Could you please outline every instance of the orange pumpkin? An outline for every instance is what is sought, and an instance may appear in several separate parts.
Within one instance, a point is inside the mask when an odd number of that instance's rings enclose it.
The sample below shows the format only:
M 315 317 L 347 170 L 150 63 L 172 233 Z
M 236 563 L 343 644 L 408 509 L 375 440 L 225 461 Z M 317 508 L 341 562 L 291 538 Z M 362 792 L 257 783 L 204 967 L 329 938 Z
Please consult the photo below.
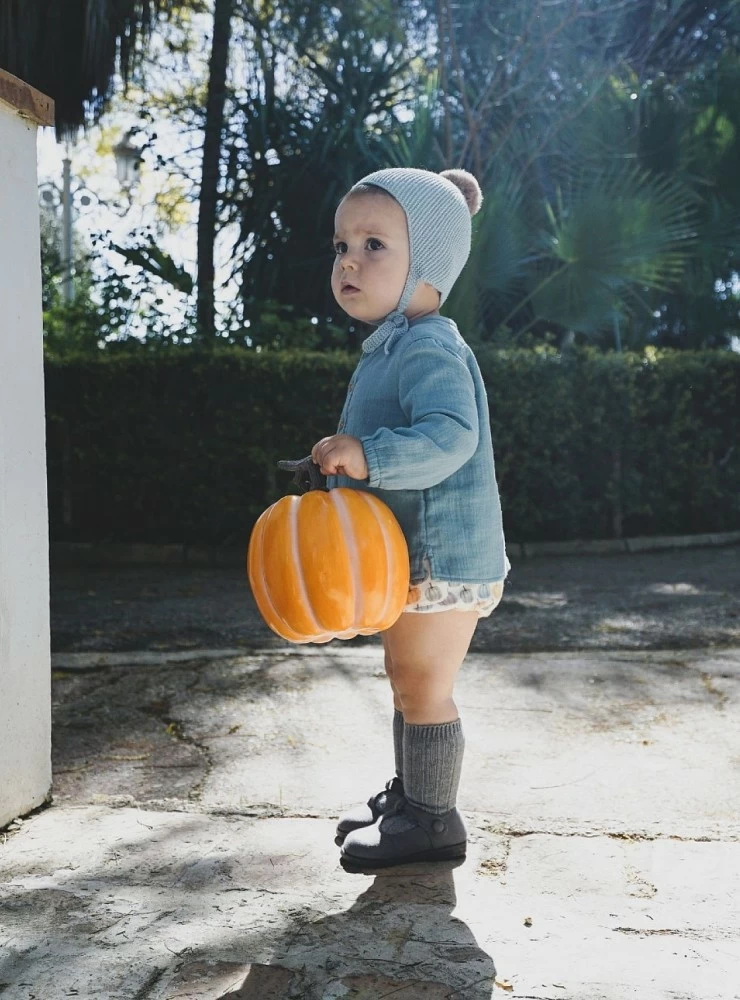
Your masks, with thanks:
M 359 634 L 369 635 L 390 627 L 399 617 L 406 602 L 409 584 L 409 559 L 406 539 L 392 511 L 380 499 L 365 491 L 339 487 L 328 491 L 312 490 L 301 496 L 284 496 L 261 514 L 253 528 L 247 554 L 247 572 L 256 603 L 268 626 L 281 637 L 296 643 L 326 643 L 335 638 L 349 639 Z

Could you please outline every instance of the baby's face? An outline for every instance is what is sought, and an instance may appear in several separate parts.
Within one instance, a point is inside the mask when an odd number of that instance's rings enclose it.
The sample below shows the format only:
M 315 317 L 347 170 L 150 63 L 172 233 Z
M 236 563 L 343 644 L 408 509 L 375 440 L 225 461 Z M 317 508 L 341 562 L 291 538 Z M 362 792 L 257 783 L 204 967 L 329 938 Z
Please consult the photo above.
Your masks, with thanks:
M 408 230 L 405 212 L 394 199 L 380 195 L 357 194 L 346 198 L 340 203 L 335 216 L 334 246 L 336 255 L 331 276 L 332 291 L 337 302 L 352 317 L 368 323 L 378 322 L 397 307 L 407 279 L 410 261 Z

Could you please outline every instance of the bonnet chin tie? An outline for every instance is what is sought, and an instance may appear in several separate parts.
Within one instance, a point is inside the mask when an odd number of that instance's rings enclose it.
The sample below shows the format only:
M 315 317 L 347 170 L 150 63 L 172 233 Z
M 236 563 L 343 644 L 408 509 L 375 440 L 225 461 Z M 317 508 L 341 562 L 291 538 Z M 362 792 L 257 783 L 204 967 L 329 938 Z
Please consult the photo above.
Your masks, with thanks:
M 393 339 L 396 334 L 401 335 L 409 329 L 408 319 L 401 311 L 395 310 L 388 315 L 380 326 L 367 338 L 362 342 L 362 350 L 364 354 L 369 354 L 385 342 L 384 354 L 389 355 Z

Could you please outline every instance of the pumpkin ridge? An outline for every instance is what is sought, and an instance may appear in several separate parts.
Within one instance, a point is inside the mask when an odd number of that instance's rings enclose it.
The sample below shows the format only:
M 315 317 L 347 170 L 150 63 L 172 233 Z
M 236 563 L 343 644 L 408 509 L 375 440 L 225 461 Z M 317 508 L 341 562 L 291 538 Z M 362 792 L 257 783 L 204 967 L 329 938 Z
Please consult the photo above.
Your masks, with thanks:
M 320 635 L 327 631 L 325 626 L 319 620 L 314 607 L 309 596 L 305 578 L 302 559 L 300 557 L 300 550 L 298 530 L 298 509 L 301 498 L 296 498 L 297 502 L 291 504 L 291 544 L 294 555 L 294 569 L 299 585 L 305 610 L 313 622 L 315 632 Z
M 372 511 L 374 518 L 380 529 L 383 540 L 385 558 L 386 574 L 385 603 L 379 620 L 384 623 L 389 612 L 389 606 L 394 596 L 392 588 L 393 581 L 392 552 L 391 544 L 382 518 L 379 516 L 381 512 L 376 505 L 372 502 L 367 494 L 363 494 Z
M 274 631 L 282 637 L 294 641 L 293 636 L 299 635 L 278 611 L 270 595 L 270 590 L 263 578 L 260 585 L 261 596 L 271 612 L 272 620 L 279 623 L 288 633 L 287 637 L 283 632 L 279 632 L 271 625 Z M 265 556 L 264 552 L 266 532 L 270 521 L 275 514 L 278 505 L 274 504 L 266 512 L 266 516 L 259 535 L 259 566 L 265 566 Z M 270 620 L 266 619 L 270 625 Z
M 329 493 L 330 500 L 334 505 L 337 511 L 343 531 L 343 535 L 349 558 L 352 574 L 354 612 L 352 623 L 347 631 L 356 630 L 359 626 L 363 609 L 363 596 L 359 578 L 360 568 L 358 564 L 359 556 L 354 534 L 354 528 L 350 512 L 343 496 L 340 495 L 338 490 L 334 490 Z

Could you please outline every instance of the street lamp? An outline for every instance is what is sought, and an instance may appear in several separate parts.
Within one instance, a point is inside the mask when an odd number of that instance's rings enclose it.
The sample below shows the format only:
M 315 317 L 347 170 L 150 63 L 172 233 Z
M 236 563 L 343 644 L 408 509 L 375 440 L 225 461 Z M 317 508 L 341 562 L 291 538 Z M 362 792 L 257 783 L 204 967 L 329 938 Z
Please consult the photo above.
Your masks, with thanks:
M 116 161 L 118 180 L 122 188 L 128 192 L 133 185 L 138 181 L 142 154 L 141 150 L 130 142 L 136 130 L 131 129 L 113 149 Z
M 73 190 L 71 180 L 71 162 L 69 154 L 69 143 L 65 148 L 65 157 L 63 161 L 63 183 L 61 191 L 53 181 L 45 182 L 40 188 L 41 206 L 51 210 L 62 206 L 62 269 L 63 279 L 62 283 L 63 299 L 66 304 L 72 303 L 74 298 L 72 244 L 73 226 L 73 199 L 79 194 L 78 202 L 85 207 L 91 204 L 91 191 L 83 185 L 77 185 Z M 131 200 L 131 190 L 138 180 L 142 155 L 141 150 L 132 144 L 131 139 L 137 130 L 131 128 L 113 150 L 116 160 L 117 173 L 120 186 L 126 193 L 130 208 Z M 95 195 L 97 202 L 115 211 L 114 206 Z

